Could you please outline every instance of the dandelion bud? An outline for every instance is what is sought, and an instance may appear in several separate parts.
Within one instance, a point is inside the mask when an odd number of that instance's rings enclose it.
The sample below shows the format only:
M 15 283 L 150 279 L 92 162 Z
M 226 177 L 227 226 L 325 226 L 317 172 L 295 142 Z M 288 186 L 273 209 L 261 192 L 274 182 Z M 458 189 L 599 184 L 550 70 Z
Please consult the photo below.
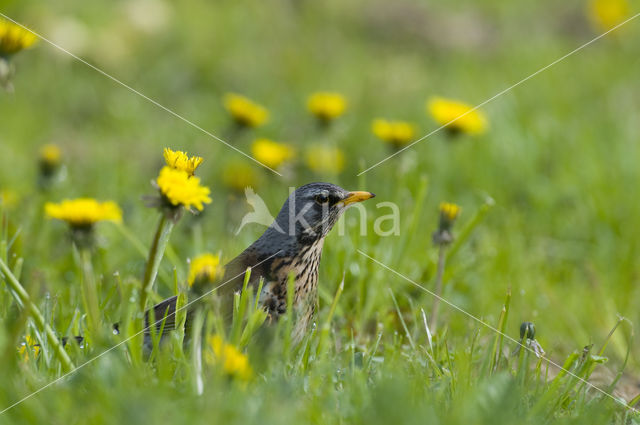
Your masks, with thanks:
M 453 241 L 453 234 L 451 233 L 451 229 L 455 221 L 461 212 L 461 208 L 457 205 L 452 203 L 442 202 L 439 208 L 440 213 L 439 218 L 439 226 L 437 231 L 433 235 L 433 242 L 437 245 L 447 245 Z
M 41 188 L 46 188 L 52 184 L 53 180 L 56 176 L 61 168 L 62 164 L 62 154 L 60 148 L 54 144 L 46 144 L 40 149 L 38 162 L 39 174 L 39 184 Z
M 540 358 L 545 355 L 545 351 L 535 338 L 535 325 L 531 322 L 523 322 L 520 327 L 520 343 L 514 352 L 514 356 L 519 353 L 521 347 L 533 353 L 536 357 Z
M 524 338 L 533 340 L 535 337 L 535 325 L 531 322 L 523 322 L 520 327 L 520 338 L 524 340 Z
M 13 75 L 14 71 L 9 59 L 17 53 L 32 46 L 37 40 L 37 36 L 32 32 L 5 19 L 0 19 L 0 86 L 8 91 L 12 91 L 11 79 Z

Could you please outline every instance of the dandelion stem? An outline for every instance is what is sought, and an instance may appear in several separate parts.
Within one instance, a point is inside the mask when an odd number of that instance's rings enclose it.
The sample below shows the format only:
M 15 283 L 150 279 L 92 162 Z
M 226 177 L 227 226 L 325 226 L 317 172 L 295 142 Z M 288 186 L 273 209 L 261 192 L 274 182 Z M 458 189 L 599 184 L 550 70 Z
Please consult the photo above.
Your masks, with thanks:
M 145 312 L 148 296 L 152 289 L 165 250 L 168 243 L 170 234 L 174 225 L 174 221 L 166 217 L 166 215 L 162 214 L 150 249 L 142 283 L 142 289 L 140 299 L 140 311 Z
M 435 286 L 435 298 L 433 303 L 432 312 L 430 320 L 431 328 L 432 326 L 431 333 L 435 334 L 436 331 L 439 309 L 440 301 L 442 290 L 442 285 L 444 270 L 445 269 L 446 257 L 445 253 L 446 249 L 444 244 L 440 244 Z
M 87 249 L 81 249 L 80 252 L 81 259 L 83 280 L 82 281 L 82 293 L 89 324 L 89 327 L 91 335 L 96 336 L 100 333 L 99 312 L 99 303 L 96 285 L 96 282 L 91 259 L 91 252 Z
M 25 308 L 29 311 L 32 318 L 38 327 L 45 332 L 48 338 L 48 342 L 53 346 L 55 353 L 65 372 L 75 369 L 75 366 L 64 349 L 60 340 L 51 328 L 45 321 L 44 317 L 22 285 L 16 278 L 4 261 L 0 258 L 0 271 L 5 275 L 5 280 L 12 290 L 12 293 Z

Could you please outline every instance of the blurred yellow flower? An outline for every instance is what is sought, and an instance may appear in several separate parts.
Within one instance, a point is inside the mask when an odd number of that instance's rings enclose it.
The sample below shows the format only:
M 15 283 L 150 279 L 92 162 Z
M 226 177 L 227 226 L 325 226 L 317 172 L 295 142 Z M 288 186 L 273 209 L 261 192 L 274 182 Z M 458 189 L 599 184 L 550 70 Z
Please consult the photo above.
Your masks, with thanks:
M 57 175 L 62 166 L 62 153 L 60 148 L 54 144 L 46 144 L 41 147 L 39 151 L 38 164 L 39 171 L 38 180 L 38 184 L 41 189 L 48 189 L 55 183 L 56 177 L 65 177 L 62 175 Z
M 0 19 L 0 56 L 7 57 L 31 46 L 36 42 L 38 37 L 34 34 L 18 25 L 4 19 Z
M 344 96 L 338 93 L 330 92 L 318 92 L 312 94 L 309 98 L 307 104 L 308 110 L 319 119 L 323 121 L 328 122 L 342 115 L 346 110 L 347 106 L 347 102 Z
M 461 212 L 461 208 L 457 205 L 453 203 L 441 202 L 439 208 L 440 214 L 445 219 L 450 222 L 454 221 L 459 215 Z
M 225 166 L 222 177 L 223 183 L 228 187 L 237 192 L 243 192 L 245 188 L 249 187 L 256 188 L 259 182 L 254 166 L 251 165 L 244 161 L 232 161 Z
M 60 149 L 57 145 L 53 144 L 46 144 L 41 147 L 39 154 L 39 158 L 42 163 L 54 168 L 58 166 L 61 160 L 62 154 Z
M 317 144 L 311 146 L 307 151 L 305 159 L 308 167 L 314 172 L 321 173 L 338 174 L 344 169 L 345 163 L 345 156 L 342 150 L 338 148 L 324 145 Z
M 169 166 L 164 166 L 161 170 L 157 179 L 156 183 L 160 191 L 173 206 L 177 206 L 181 205 L 188 209 L 194 207 L 201 212 L 204 208 L 203 204 L 207 204 L 213 202 L 209 196 L 210 190 L 208 187 L 200 185 L 200 179 L 194 176 L 190 176 L 186 171 L 172 168 Z
M 471 134 L 481 134 L 487 129 L 487 121 L 483 113 L 474 109 L 471 105 L 453 100 L 447 99 L 440 97 L 432 97 L 427 103 L 427 108 L 428 112 L 437 123 L 446 127 L 449 131 Z
M 248 357 L 234 346 L 223 341 L 220 336 L 215 335 L 209 338 L 209 344 L 213 353 L 208 352 L 206 358 L 209 363 L 221 365 L 224 373 L 232 377 L 235 377 L 245 381 L 249 380 L 254 375 Z
M 445 202 L 441 202 L 439 208 L 439 223 L 437 231 L 434 232 L 432 236 L 432 241 L 437 245 L 443 247 L 447 246 L 454 241 L 454 235 L 450 232 L 455 221 L 461 212 L 461 208 L 456 204 Z
M 276 169 L 286 162 L 294 157 L 294 150 L 290 145 L 273 141 L 265 138 L 261 138 L 254 141 L 251 147 L 252 154 L 255 159 L 271 168 Z
M 242 126 L 251 127 L 257 127 L 263 124 L 267 121 L 269 115 L 267 109 L 244 96 L 232 93 L 224 95 L 224 105 L 226 109 L 237 123 Z
M 628 0 L 591 0 L 589 7 L 589 14 L 592 21 L 598 30 L 605 31 L 610 29 L 630 17 L 630 5 Z
M 17 205 L 18 197 L 17 193 L 10 189 L 2 189 L 0 192 L 0 207 L 5 208 L 11 208 Z
M 112 201 L 100 202 L 91 198 L 77 198 L 79 199 L 64 200 L 60 203 L 55 203 L 47 202 L 45 205 L 45 213 L 48 217 L 65 221 L 73 227 L 88 227 L 99 221 L 112 221 L 118 223 L 122 221 L 122 212 L 118 205 Z
M 38 357 L 40 351 L 40 347 L 36 340 L 29 335 L 25 335 L 25 341 L 21 343 L 18 349 L 18 353 L 24 361 L 28 361 L 30 358 L 30 354 L 33 353 L 34 359 Z
M 415 133 L 415 126 L 410 123 L 402 121 L 389 121 L 382 119 L 375 119 L 372 124 L 372 131 L 379 139 L 392 145 L 397 148 L 398 148 L 407 144 L 413 140 Z
M 207 282 L 213 282 L 223 274 L 223 269 L 220 264 L 220 259 L 218 255 L 214 255 L 209 253 L 205 253 L 196 257 L 191 261 L 189 270 L 188 283 L 190 287 L 198 280 L 203 280 Z
M 174 151 L 169 148 L 164 148 L 164 156 L 166 164 L 171 167 L 175 169 L 180 170 L 187 172 L 189 176 L 193 176 L 198 166 L 203 162 L 203 158 L 198 156 L 189 157 L 187 153 L 180 151 Z

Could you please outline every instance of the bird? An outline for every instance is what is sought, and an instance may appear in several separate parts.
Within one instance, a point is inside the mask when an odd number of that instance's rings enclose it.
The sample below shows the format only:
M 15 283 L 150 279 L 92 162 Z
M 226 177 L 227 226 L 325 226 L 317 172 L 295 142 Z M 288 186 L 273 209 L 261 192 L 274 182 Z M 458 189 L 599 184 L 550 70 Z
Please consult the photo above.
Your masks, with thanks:
M 266 312 L 272 324 L 287 312 L 287 287 L 291 275 L 294 280 L 293 310 L 294 323 L 291 340 L 300 341 L 313 318 L 316 306 L 319 266 L 325 238 L 347 208 L 352 205 L 375 197 L 373 193 L 365 191 L 348 191 L 332 183 L 315 182 L 300 186 L 287 198 L 275 219 L 260 237 L 224 267 L 227 281 L 217 289 L 221 307 L 230 315 L 233 303 L 233 294 L 241 290 L 245 279 L 245 273 L 250 270 L 248 285 L 257 290 L 261 278 L 263 282 L 261 293 L 257 295 L 259 304 Z M 175 318 L 177 295 L 163 300 L 153 307 L 153 316 L 147 311 L 145 315 L 145 344 L 150 341 L 149 330 L 153 325 L 164 334 L 176 328 Z M 184 329 L 188 330 L 196 308 L 191 308 L 188 312 Z M 149 324 L 149 317 L 153 317 L 156 321 Z

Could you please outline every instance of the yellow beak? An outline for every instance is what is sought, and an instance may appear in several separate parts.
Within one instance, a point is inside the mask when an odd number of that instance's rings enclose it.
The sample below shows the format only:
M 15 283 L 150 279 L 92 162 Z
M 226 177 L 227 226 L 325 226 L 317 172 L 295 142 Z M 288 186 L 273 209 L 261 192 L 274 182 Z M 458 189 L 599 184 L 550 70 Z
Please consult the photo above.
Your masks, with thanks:
M 369 192 L 363 191 L 352 191 L 354 192 L 349 192 L 348 196 L 342 202 L 346 205 L 353 204 L 351 203 L 361 202 L 369 199 L 375 197 L 375 194 Z

